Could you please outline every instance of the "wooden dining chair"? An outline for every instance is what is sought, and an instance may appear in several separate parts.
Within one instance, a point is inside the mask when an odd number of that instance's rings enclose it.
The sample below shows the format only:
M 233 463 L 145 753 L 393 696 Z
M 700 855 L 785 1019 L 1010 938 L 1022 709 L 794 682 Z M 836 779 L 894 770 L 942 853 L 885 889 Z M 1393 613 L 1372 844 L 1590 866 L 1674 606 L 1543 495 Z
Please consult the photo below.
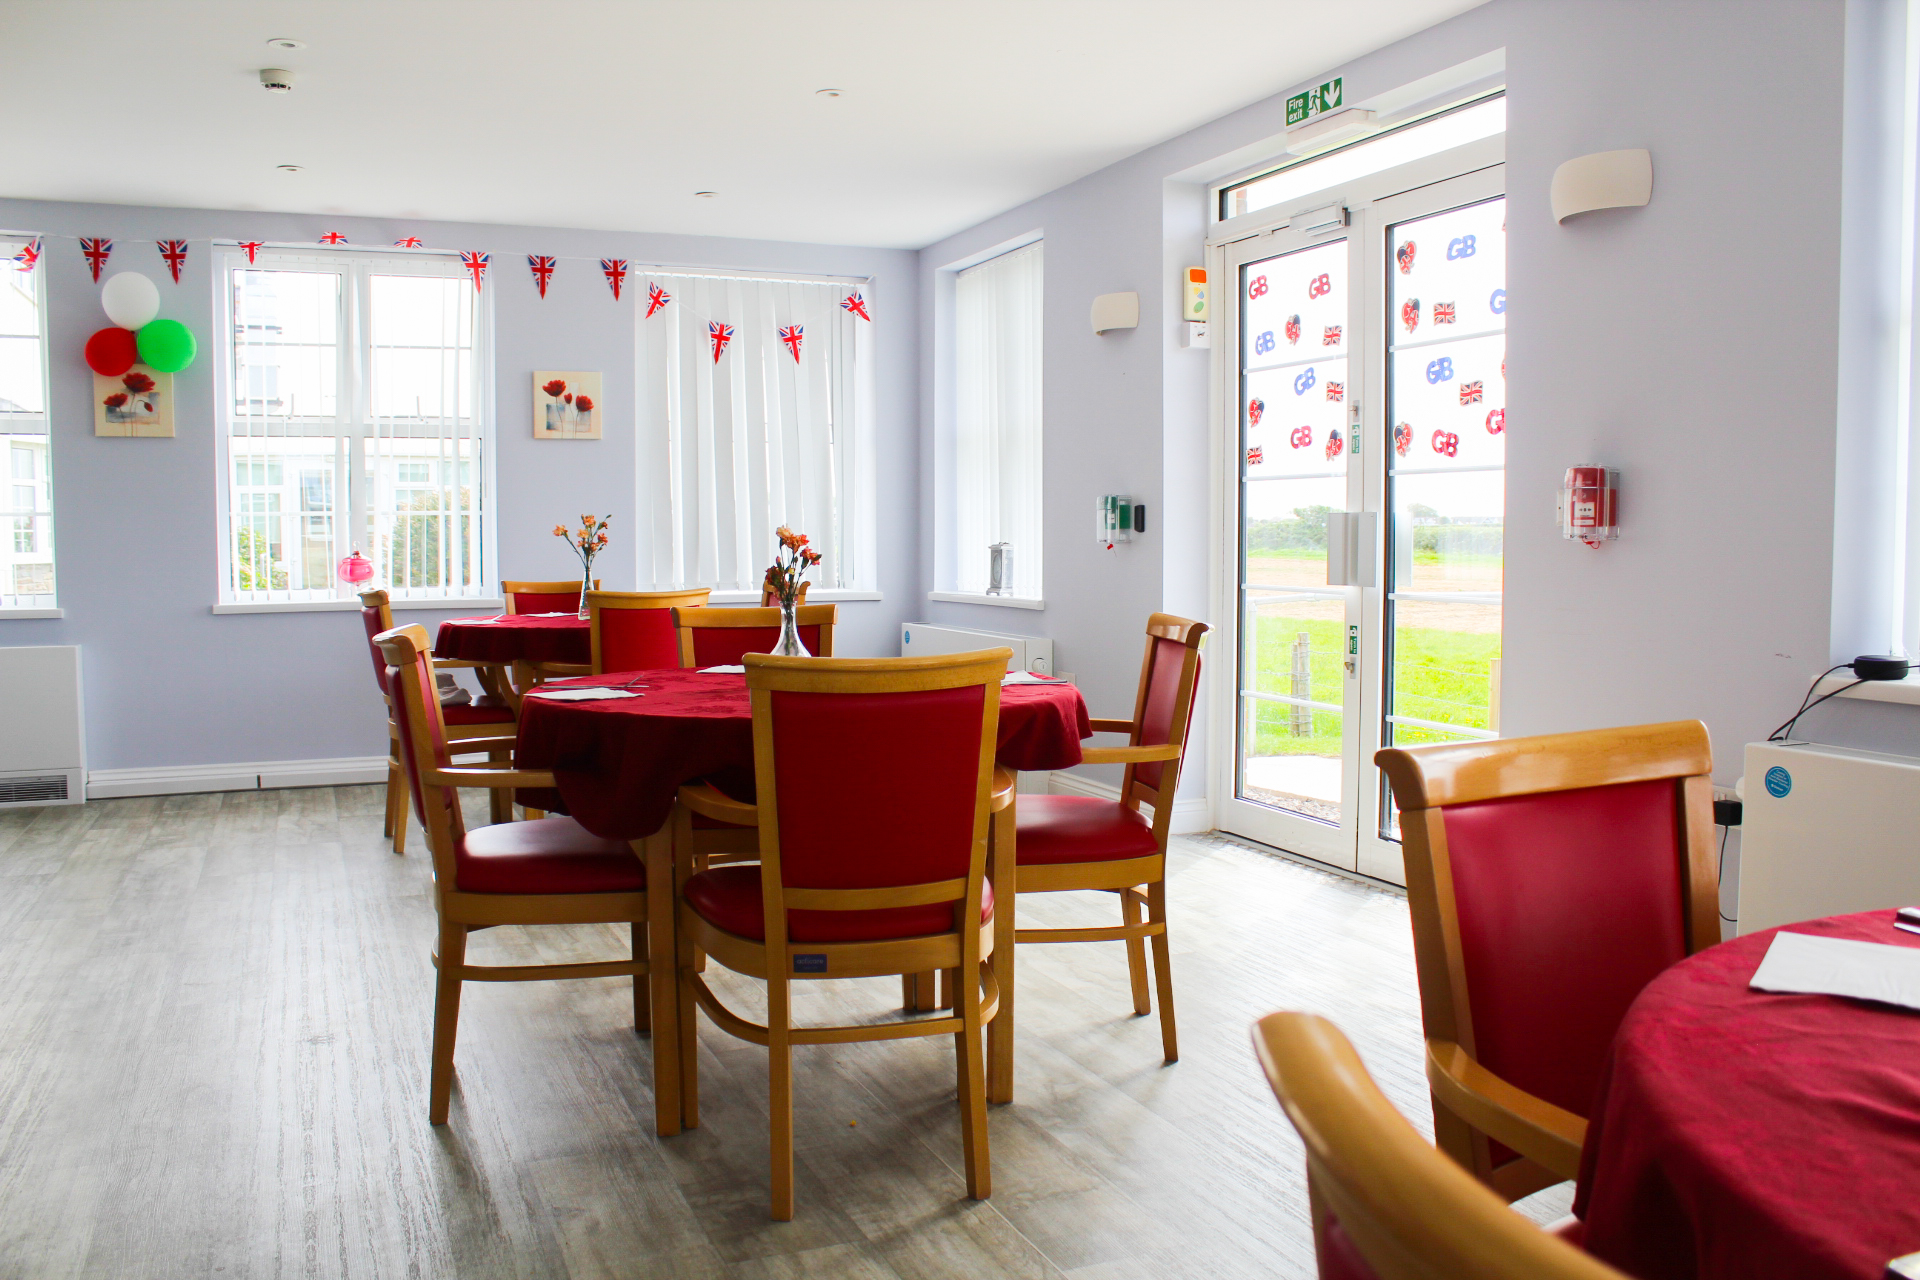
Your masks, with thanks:
M 392 838 L 395 853 L 405 852 L 409 788 L 399 746 L 399 728 L 386 673 L 388 664 L 372 638 L 394 628 L 389 594 L 386 590 L 374 589 L 359 593 L 362 617 L 379 690 L 389 711 L 389 757 L 383 834 Z M 513 709 L 497 696 L 490 693 L 469 704 L 446 706 L 441 709 L 448 739 L 455 742 L 514 734 L 517 722 Z M 512 793 L 500 792 L 490 798 L 490 814 L 496 823 L 512 820 Z M 459 667 L 475 667 L 481 665 L 459 660 L 433 659 L 435 671 Z M 496 748 L 488 753 L 491 760 L 503 761 L 511 757 L 508 748 Z M 457 748 L 456 754 L 474 754 Z
M 780 603 L 777 593 L 770 586 L 763 584 L 761 607 L 778 608 Z M 812 584 L 808 581 L 801 581 L 797 595 L 797 605 L 805 606 L 809 589 Z
M 1253 1043 L 1270 1085 L 1306 1149 L 1309 1197 L 1320 1280 L 1629 1280 L 1579 1248 L 1580 1224 L 1571 1217 L 1545 1230 L 1521 1215 L 1424 1140 L 1380 1091 L 1345 1035 L 1332 1022 L 1311 1014 L 1278 1011 L 1258 1020 Z
M 589 593 L 591 658 L 588 665 L 548 662 L 524 664 L 540 679 L 651 669 L 677 669 L 679 665 L 679 642 L 673 609 L 703 607 L 711 594 L 708 588 L 682 590 L 649 592 L 613 592 L 596 590 Z
M 994 829 L 996 842 L 1014 842 L 1017 892 L 1107 891 L 1119 894 L 1122 922 L 1119 926 L 1058 929 L 1019 929 L 1013 935 L 1020 944 L 1122 940 L 1126 945 L 1135 1013 L 1151 1014 L 1145 947 L 1152 946 L 1165 1062 L 1176 1061 L 1178 1052 L 1167 928 L 1165 866 L 1171 819 L 1200 668 L 1200 649 L 1208 624 L 1157 612 L 1147 620 L 1145 649 L 1132 720 L 1093 719 L 1094 732 L 1128 734 L 1127 747 L 1082 748 L 1084 762 L 1125 764 L 1118 801 L 1074 795 L 1023 795 L 1016 798 L 1011 824 L 1003 816 Z M 993 1040 L 994 1101 L 1011 1101 L 1012 1019 L 1008 1003 Z M 1140 812 L 1144 803 L 1154 809 L 1151 821 Z
M 642 1032 L 650 1028 L 647 949 L 648 870 L 627 842 L 596 837 L 568 816 L 465 829 L 456 787 L 484 787 L 495 791 L 556 786 L 551 772 L 515 769 L 510 763 L 467 768 L 452 768 L 440 705 L 432 695 L 433 677 L 426 632 L 415 625 L 385 631 L 374 639 L 388 662 L 387 678 L 396 702 L 402 753 L 418 817 L 426 832 L 433 858 L 434 897 L 439 923 L 429 1116 L 433 1125 L 447 1122 L 459 1007 L 463 982 L 632 976 L 635 1027 Z M 509 966 L 473 965 L 465 960 L 467 933 L 495 925 L 626 923 L 631 931 L 630 959 Z M 496 740 L 510 749 L 512 738 Z
M 702 668 L 719 665 L 739 665 L 745 653 L 769 653 L 778 642 L 782 626 L 780 608 L 724 608 L 675 609 L 675 624 L 678 630 L 679 665 L 685 668 Z M 831 657 L 833 652 L 833 635 L 837 617 L 837 604 L 799 606 L 795 616 L 801 640 L 813 657 Z
M 1642 987 L 1670 964 L 1719 941 L 1718 874 L 1712 840 L 1711 750 L 1706 728 L 1696 720 L 1544 736 L 1391 748 L 1376 753 L 1399 808 L 1437 1142 L 1441 1149 L 1509 1200 L 1577 1175 L 1586 1119 L 1616 1028 Z
M 518 615 L 548 613 L 577 613 L 581 592 L 581 583 L 578 579 L 555 581 L 522 581 L 502 580 L 501 587 L 508 615 Z M 593 579 L 593 590 L 599 590 L 600 578 Z
M 698 1125 L 696 1003 L 722 1031 L 769 1048 L 772 1218 L 793 1217 L 792 1047 L 951 1034 L 955 1039 L 966 1187 L 975 1200 L 990 1194 L 981 1033 L 997 1009 L 1001 985 L 993 971 L 993 893 L 986 880 L 990 802 L 1001 679 L 1012 651 L 1003 649 L 923 658 L 825 659 L 744 654 L 753 720 L 757 804 L 743 804 L 702 783 L 681 788 L 679 804 L 719 821 L 758 827 L 760 864 L 717 867 L 687 876 L 679 891 L 680 1070 L 684 1123 Z M 902 975 L 928 970 L 959 971 L 954 1014 L 836 1026 L 796 1026 L 791 987 L 796 980 Z M 730 1010 L 700 977 L 699 955 L 767 983 L 767 1023 L 755 1023 Z

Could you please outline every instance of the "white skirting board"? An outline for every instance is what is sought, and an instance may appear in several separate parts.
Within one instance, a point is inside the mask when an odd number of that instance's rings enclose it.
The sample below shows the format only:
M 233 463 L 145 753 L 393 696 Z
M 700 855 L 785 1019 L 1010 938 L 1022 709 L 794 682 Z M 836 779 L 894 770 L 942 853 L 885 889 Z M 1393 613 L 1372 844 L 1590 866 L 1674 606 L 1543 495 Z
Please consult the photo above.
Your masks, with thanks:
M 384 782 L 387 775 L 387 756 L 375 756 L 101 770 L 93 770 L 88 773 L 87 792 L 88 799 L 242 790 L 348 785 Z
M 1053 794 L 1080 795 L 1118 802 L 1120 795 L 1118 787 L 1066 771 L 1055 771 L 1049 775 L 1049 791 Z M 1173 834 L 1194 834 L 1212 830 L 1210 807 L 1205 798 L 1176 799 L 1170 829 Z

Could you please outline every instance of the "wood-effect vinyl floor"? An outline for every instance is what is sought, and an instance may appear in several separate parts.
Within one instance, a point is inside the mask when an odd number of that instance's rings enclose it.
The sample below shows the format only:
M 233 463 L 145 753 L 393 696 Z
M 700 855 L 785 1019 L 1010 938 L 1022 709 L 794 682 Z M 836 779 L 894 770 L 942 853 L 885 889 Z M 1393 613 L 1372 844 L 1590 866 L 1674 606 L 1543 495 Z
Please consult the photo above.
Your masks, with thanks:
M 1280 1006 L 1324 1012 L 1345 1028 L 1390 1096 L 1430 1133 L 1406 906 L 1401 895 L 1213 837 L 1177 840 L 1169 890 L 1183 1061 L 1162 1065 L 1156 1019 L 1132 1016 L 1120 945 L 1023 946 L 1019 958 L 1018 1102 L 991 1110 L 993 1198 L 964 1199 L 950 1038 L 796 1049 L 797 1221 L 767 1220 L 766 1054 L 701 1022 L 702 1128 L 665 1141 L 652 1134 L 651 1041 L 633 1034 L 627 979 L 466 986 L 451 1123 L 426 1123 L 434 919 L 418 826 L 404 858 L 381 837 L 381 788 L 345 787 L 125 799 L 0 813 L 0 1277 L 657 1277 L 1048 1278 L 1311 1277 L 1313 1269 L 1299 1146 L 1260 1078 L 1247 1038 L 1253 1018 Z M 624 934 L 588 928 L 499 929 L 475 935 L 473 960 L 512 963 L 623 955 Z M 813 983 L 797 1012 L 820 1021 L 887 1013 L 899 999 L 897 979 Z M 1112 896 L 1023 896 L 1022 922 L 1063 927 L 1118 916 Z M 760 1008 L 757 983 L 720 972 L 709 974 L 736 1007 Z M 1522 1207 L 1543 1220 L 1564 1211 L 1564 1189 Z

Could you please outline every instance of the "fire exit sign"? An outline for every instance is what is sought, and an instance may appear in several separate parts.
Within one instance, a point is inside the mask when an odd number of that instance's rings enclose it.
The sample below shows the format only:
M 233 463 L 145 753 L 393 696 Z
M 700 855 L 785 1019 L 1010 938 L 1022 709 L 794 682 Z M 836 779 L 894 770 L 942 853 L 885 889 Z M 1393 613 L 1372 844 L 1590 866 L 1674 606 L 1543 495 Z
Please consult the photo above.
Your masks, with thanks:
M 1287 102 L 1286 125 L 1290 127 L 1304 122 L 1315 116 L 1340 107 L 1343 99 L 1343 78 L 1337 77 L 1328 82 L 1288 98 Z

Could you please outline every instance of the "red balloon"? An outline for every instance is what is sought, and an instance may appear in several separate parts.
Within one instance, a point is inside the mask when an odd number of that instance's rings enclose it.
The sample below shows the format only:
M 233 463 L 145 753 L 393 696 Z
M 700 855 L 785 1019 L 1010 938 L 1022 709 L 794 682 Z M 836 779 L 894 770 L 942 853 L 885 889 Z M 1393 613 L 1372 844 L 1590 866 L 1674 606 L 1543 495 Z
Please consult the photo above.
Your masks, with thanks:
M 89 338 L 85 346 L 85 360 L 92 370 L 104 376 L 115 377 L 127 372 L 138 359 L 136 336 L 134 331 L 116 327 L 107 327 L 98 331 Z

